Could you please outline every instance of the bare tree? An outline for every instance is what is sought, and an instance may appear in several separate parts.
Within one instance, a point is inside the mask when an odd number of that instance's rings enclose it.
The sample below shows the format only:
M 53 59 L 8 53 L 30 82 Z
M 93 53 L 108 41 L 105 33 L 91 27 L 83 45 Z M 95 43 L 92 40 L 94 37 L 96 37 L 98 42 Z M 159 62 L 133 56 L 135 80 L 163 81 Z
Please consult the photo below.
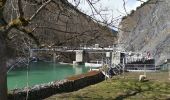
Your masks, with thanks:
M 88 36 L 90 32 L 91 33 L 94 33 L 94 37 L 87 40 L 82 41 L 87 43 L 90 41 L 95 40 L 101 37 L 103 37 L 101 34 L 103 29 L 108 31 L 106 32 L 111 32 L 108 30 L 108 26 L 116 28 L 119 28 L 112 24 L 118 19 L 116 18 L 112 18 L 109 22 L 102 14 L 102 10 L 97 10 L 94 5 L 98 3 L 101 0 L 85 0 L 89 5 L 91 9 L 92 15 L 88 15 L 84 14 L 77 9 L 79 5 L 82 2 L 79 0 L 74 0 L 74 1 L 76 5 L 72 6 L 67 0 L 0 0 L 0 61 L 0 100 L 7 100 L 7 83 L 6 64 L 6 60 L 7 62 L 9 52 L 8 45 L 7 41 L 12 40 L 17 38 L 15 37 L 21 35 L 23 36 L 29 40 L 32 39 L 39 47 L 41 44 L 54 45 L 60 45 L 69 43 L 69 41 L 76 40 L 81 41 L 78 37 L 84 36 Z M 43 34 L 36 34 L 38 29 L 38 32 L 40 32 L 45 29 L 46 29 L 46 31 L 52 32 L 51 30 L 55 31 L 55 32 L 63 35 L 59 38 L 63 38 L 66 40 L 62 41 L 58 41 L 55 43 L 44 43 L 47 42 L 51 42 L 49 41 L 43 40 L 44 37 L 40 38 L 36 38 Z M 89 21 L 90 22 L 90 26 L 87 22 L 86 25 L 89 25 L 88 29 L 86 30 L 85 30 L 77 28 L 72 29 L 71 27 L 76 27 L 79 25 L 81 25 L 74 22 L 76 19 L 83 20 L 82 17 Z M 39 20 L 35 19 L 44 15 L 47 16 L 47 13 L 49 18 L 44 18 L 43 21 L 47 23 L 44 26 L 44 23 L 39 23 L 40 18 Z M 29 12 L 28 9 L 34 9 L 30 7 L 34 7 L 36 9 L 35 12 Z M 97 15 L 103 20 L 97 20 L 95 16 Z M 94 25 L 99 27 L 92 28 Z M 7 9 L 10 4 L 11 8 Z M 52 16 L 52 14 L 56 15 L 57 17 Z M 110 37 L 109 33 L 107 33 L 108 37 Z M 56 35 L 52 35 L 57 39 Z M 108 40 L 104 40 L 100 39 L 103 41 L 107 41 Z M 57 9 L 57 12 L 53 11 Z M 50 34 L 45 35 L 48 37 L 49 35 Z M 6 4 L 8 6 L 5 8 Z M 56 26 L 58 27 L 54 27 L 54 25 Z M 126 9 L 125 6 L 124 9 Z M 51 21 L 48 20 L 53 20 Z
M 26 30 L 24 27 L 29 25 L 32 20 L 36 17 L 41 10 L 45 8 L 45 6 L 49 4 L 52 0 L 47 0 L 43 2 L 43 0 L 41 5 L 33 15 L 29 18 L 28 19 L 24 17 L 25 11 L 24 13 L 23 8 L 22 2 L 21 0 L 17 0 L 17 17 L 13 19 L 12 20 L 7 22 L 4 17 L 4 7 L 7 1 L 8 0 L 1 0 L 0 3 L 0 18 L 1 22 L 0 35 L 0 55 L 1 59 L 0 66 L 0 99 L 3 100 L 7 100 L 7 79 L 6 68 L 6 63 L 8 52 L 7 42 L 6 41 L 8 38 L 9 31 L 13 30 L 11 29 L 16 29 L 21 31 L 25 33 L 24 34 L 35 40 L 38 45 L 38 41 L 37 43 L 36 39 L 32 33 L 33 30 L 31 31 Z
M 72 31 L 67 27 L 69 23 L 70 24 L 76 24 L 66 21 L 62 21 L 61 16 L 66 17 L 64 18 L 68 19 L 73 17 L 69 14 L 75 14 L 73 13 L 69 13 L 73 11 L 64 8 L 62 3 L 65 3 L 65 6 L 70 6 L 70 4 L 66 2 L 68 1 L 66 0 L 34 0 L 36 1 L 28 0 L 1 0 L 0 3 L 0 25 L 1 23 L 0 32 L 0 59 L 1 57 L 0 66 L 0 99 L 3 100 L 7 100 L 7 85 L 6 62 L 8 58 L 7 56 L 8 54 L 8 47 L 7 42 L 9 39 L 13 39 L 17 37 L 15 35 L 11 35 L 10 33 L 14 34 L 14 31 L 12 30 L 18 31 L 15 33 L 16 35 L 21 34 L 25 36 L 34 40 L 34 44 L 35 42 L 38 46 L 40 44 L 41 40 L 36 37 L 35 34 L 33 34 L 36 30 L 41 29 L 45 29 L 54 30 L 61 33 L 70 34 L 75 34 L 74 37 L 71 37 L 67 38 L 67 41 L 68 41 L 74 38 L 79 37 L 85 34 L 86 35 L 88 35 L 84 33 L 88 32 L 87 30 L 79 34 L 77 34 L 81 31 Z M 49 8 L 54 5 L 48 6 L 51 3 L 56 4 L 59 11 L 60 12 L 56 14 L 59 16 L 55 19 L 55 21 L 60 20 L 61 24 L 57 26 L 61 26 L 62 25 L 66 28 L 62 30 L 54 28 L 55 27 L 48 27 L 46 24 L 45 26 L 41 24 L 42 25 L 34 24 L 34 22 L 35 18 L 39 16 L 42 10 L 46 10 L 46 11 L 54 14 L 55 12 L 51 11 L 52 8 Z M 4 17 L 7 16 L 7 18 L 9 14 L 5 15 L 5 6 L 7 3 L 11 5 L 12 9 L 10 10 L 13 11 L 11 14 L 10 20 Z M 36 9 L 37 8 L 35 12 L 30 15 L 31 14 L 27 14 L 27 12 L 25 10 L 26 5 L 35 5 Z M 75 11 L 79 12 L 76 7 L 71 6 Z M 93 5 L 92 1 L 88 1 L 91 6 Z M 66 41 L 65 41 L 64 41 L 58 44 L 67 43 Z M 95 30 L 91 29 L 90 32 L 94 31 L 94 33 L 97 29 Z M 75 15 L 77 14 L 73 15 L 78 17 L 76 18 L 79 18 L 79 15 Z M 80 2 L 77 2 L 77 6 L 78 4 Z

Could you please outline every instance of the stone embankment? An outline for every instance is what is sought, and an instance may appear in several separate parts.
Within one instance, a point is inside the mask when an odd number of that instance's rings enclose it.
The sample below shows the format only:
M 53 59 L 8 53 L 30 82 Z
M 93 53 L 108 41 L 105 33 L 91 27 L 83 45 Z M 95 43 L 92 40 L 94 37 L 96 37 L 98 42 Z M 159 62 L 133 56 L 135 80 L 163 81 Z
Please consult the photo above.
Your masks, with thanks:
M 59 81 L 54 81 L 46 84 L 36 85 L 33 87 L 21 89 L 17 89 L 10 91 L 10 93 L 8 95 L 8 99 L 11 100 L 26 100 L 27 96 L 28 98 L 28 100 L 40 100 L 48 97 L 55 94 L 59 93 L 75 91 L 82 88 L 87 86 L 90 85 L 100 82 L 104 80 L 104 76 L 101 72 L 93 71 L 92 71 L 85 74 L 78 75 L 66 78 L 66 79 Z M 28 97 L 27 95 L 28 93 Z

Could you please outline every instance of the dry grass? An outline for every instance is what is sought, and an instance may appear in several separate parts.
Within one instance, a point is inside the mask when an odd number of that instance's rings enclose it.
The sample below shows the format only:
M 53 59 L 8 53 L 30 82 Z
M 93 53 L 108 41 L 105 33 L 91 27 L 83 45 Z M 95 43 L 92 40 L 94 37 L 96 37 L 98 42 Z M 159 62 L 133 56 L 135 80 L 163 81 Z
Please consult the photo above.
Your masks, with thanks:
M 161 71 L 163 72 L 148 72 L 146 73 L 147 79 L 152 80 L 150 81 L 155 81 L 168 82 L 170 81 L 169 78 L 170 78 L 169 73 L 170 72 L 164 71 L 166 72 Z M 137 79 L 140 77 L 138 76 L 144 74 L 144 72 L 128 72 L 130 73 L 125 73 L 124 77 L 125 75 L 125 78 L 132 79 Z
M 127 73 L 125 74 L 125 78 L 122 78 L 122 76 L 118 76 L 103 82 L 93 85 L 89 86 L 85 88 L 74 92 L 68 93 L 64 93 L 55 95 L 46 99 L 47 100 L 125 100 L 123 99 L 130 100 L 141 100 L 141 99 L 145 100 L 163 99 L 170 99 L 170 85 L 167 78 L 169 77 L 167 76 L 168 72 L 161 72 L 159 73 L 147 73 L 147 75 L 150 80 L 146 82 L 139 82 L 138 79 L 138 75 L 143 74 L 141 73 Z M 163 78 L 163 76 L 166 76 L 166 78 Z

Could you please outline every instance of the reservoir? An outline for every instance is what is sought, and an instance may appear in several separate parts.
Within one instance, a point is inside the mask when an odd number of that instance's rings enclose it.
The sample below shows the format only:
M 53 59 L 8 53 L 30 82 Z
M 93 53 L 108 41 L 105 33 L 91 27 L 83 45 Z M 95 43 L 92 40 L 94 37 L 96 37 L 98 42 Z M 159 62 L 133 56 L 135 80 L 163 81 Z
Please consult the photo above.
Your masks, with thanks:
M 28 82 L 29 86 L 29 87 L 35 85 L 46 83 L 57 80 L 61 80 L 67 77 L 74 75 L 81 74 L 87 72 L 88 72 L 89 68 L 82 66 L 65 65 L 53 63 L 45 62 L 33 62 L 35 63 L 31 63 L 28 68 L 26 67 L 15 68 L 8 73 L 7 78 L 8 84 L 8 88 L 9 90 L 18 88 L 22 88 L 28 85 L 27 84 Z

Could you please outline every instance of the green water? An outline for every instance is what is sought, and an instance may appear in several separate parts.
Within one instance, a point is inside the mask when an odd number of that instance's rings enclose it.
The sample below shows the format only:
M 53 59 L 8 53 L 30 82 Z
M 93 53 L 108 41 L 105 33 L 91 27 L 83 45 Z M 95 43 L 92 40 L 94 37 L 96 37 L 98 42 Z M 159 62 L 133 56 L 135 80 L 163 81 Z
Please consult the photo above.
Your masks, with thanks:
M 27 82 L 27 70 L 28 72 L 28 80 L 29 86 L 32 86 L 38 84 L 47 83 L 56 80 L 61 80 L 69 76 L 74 75 L 75 75 L 87 72 L 89 69 L 83 66 L 80 66 L 64 65 L 52 63 L 38 62 L 37 63 L 33 63 L 29 65 L 29 69 L 28 71 L 26 67 L 22 68 L 20 68 L 14 69 L 8 73 L 7 77 L 8 83 L 8 89 L 10 90 L 16 88 L 22 88 L 26 86 Z

